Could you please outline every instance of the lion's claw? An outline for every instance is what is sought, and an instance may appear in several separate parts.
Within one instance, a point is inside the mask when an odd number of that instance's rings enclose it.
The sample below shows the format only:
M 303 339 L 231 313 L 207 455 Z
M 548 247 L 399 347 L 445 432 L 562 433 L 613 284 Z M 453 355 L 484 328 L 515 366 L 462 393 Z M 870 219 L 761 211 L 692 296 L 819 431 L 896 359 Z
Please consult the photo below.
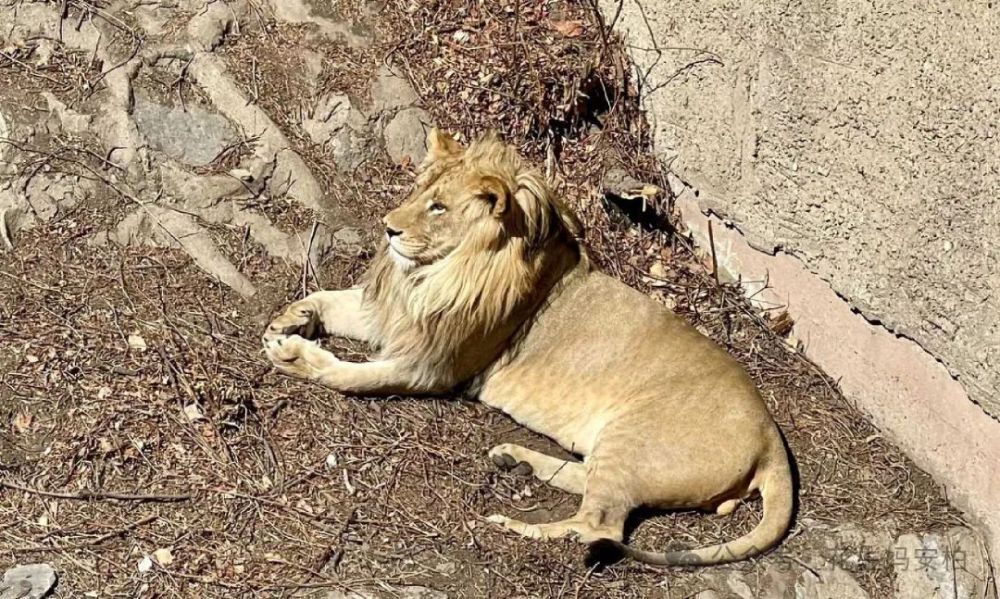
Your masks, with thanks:
M 264 343 L 274 339 L 296 335 L 306 339 L 315 339 L 323 335 L 323 327 L 318 314 L 311 305 L 293 305 L 269 324 L 263 335 Z M 305 303 L 310 300 L 301 300 L 297 304 Z
M 265 340 L 264 345 L 265 353 L 277 370 L 288 375 L 311 380 L 317 379 L 323 371 L 338 362 L 336 356 L 321 348 L 316 342 L 305 339 L 298 335 L 280 336 Z

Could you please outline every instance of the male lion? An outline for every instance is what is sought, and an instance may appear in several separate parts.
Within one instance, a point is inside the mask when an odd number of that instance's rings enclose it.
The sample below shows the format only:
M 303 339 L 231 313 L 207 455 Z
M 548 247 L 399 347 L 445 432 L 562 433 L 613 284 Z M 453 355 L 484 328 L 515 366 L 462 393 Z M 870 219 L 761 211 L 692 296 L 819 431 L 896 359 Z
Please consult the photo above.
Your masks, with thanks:
M 786 532 L 793 511 L 793 488 L 788 459 L 781 435 L 748 375 L 724 350 L 651 298 L 598 271 L 577 239 L 580 224 L 551 194 L 543 178 L 495 136 L 489 135 L 465 148 L 435 129 L 428 137 L 429 154 L 410 198 L 384 218 L 387 240 L 360 288 L 318 292 L 292 304 L 264 333 L 266 353 L 279 371 L 355 395 L 440 394 L 461 388 L 584 458 L 583 462 L 561 460 L 511 443 L 497 446 L 488 453 L 499 467 L 528 464 L 538 479 L 584 498 L 577 515 L 557 523 L 531 524 L 497 515 L 488 519 L 530 538 L 545 539 L 575 535 L 579 540 L 656 565 L 699 565 L 723 563 L 754 556 L 774 546 Z M 763 497 L 763 519 L 751 533 L 722 545 L 658 554 L 622 545 L 625 518 L 636 506 L 709 509 L 725 515 L 757 489 Z M 346 363 L 307 339 L 321 335 L 336 335 L 367 341 L 380 349 L 378 359 L 365 363 Z

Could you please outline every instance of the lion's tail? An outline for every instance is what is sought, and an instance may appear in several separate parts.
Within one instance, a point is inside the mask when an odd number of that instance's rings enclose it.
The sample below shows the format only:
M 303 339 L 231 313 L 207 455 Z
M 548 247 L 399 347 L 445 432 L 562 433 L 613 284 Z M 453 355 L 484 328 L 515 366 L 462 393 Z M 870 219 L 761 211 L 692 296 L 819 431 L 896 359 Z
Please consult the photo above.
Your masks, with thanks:
M 647 564 L 663 566 L 702 566 L 735 562 L 761 554 L 772 548 L 781 540 L 788 529 L 794 511 L 794 496 L 792 476 L 787 452 L 779 436 L 776 433 L 771 450 L 761 465 L 762 482 L 760 488 L 763 506 L 763 516 L 757 527 L 747 534 L 730 542 L 693 550 L 673 551 L 662 553 L 640 550 L 610 539 L 597 540 L 591 547 L 591 555 L 603 562 L 602 555 L 623 555 Z

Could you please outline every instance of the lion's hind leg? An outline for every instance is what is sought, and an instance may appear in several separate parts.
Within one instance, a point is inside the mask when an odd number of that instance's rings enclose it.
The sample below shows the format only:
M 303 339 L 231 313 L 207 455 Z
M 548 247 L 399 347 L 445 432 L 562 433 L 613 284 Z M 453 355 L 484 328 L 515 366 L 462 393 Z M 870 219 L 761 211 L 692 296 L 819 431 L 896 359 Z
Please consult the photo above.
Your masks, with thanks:
M 607 509 L 591 505 L 585 500 L 579 511 L 572 517 L 565 520 L 550 523 L 532 524 L 497 514 L 488 517 L 488 521 L 502 526 L 525 537 L 541 540 L 547 540 L 571 536 L 581 543 L 590 543 L 602 539 L 623 541 L 625 520 L 629 510 L 618 507 Z
M 586 481 L 586 466 L 582 463 L 559 459 L 518 445 L 506 443 L 497 446 L 490 450 L 489 456 L 495 465 L 500 468 L 513 470 L 521 474 L 532 474 L 539 480 L 556 488 L 575 494 L 583 494 Z
M 576 463 L 571 463 L 585 470 L 585 488 L 580 509 L 572 518 L 556 522 L 541 524 L 531 524 L 500 515 L 489 516 L 488 520 L 527 537 L 542 540 L 573 536 L 580 542 L 590 543 L 600 539 L 623 540 L 625 521 L 633 506 L 629 498 L 621 493 L 621 484 L 612 477 L 610 478 L 596 468 Z M 541 454 L 537 454 L 552 460 L 557 459 Z

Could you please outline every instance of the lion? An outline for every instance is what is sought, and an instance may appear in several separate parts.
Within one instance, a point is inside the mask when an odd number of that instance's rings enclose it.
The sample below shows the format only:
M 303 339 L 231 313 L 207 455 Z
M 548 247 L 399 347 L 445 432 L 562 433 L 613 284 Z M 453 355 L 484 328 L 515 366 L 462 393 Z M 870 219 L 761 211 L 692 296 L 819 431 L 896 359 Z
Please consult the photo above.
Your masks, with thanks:
M 562 521 L 534 524 L 494 514 L 488 520 L 534 540 L 571 536 L 592 546 L 592 555 L 626 556 L 655 565 L 709 565 L 741 560 L 769 550 L 785 536 L 792 517 L 795 493 L 784 439 L 747 373 L 726 351 L 664 306 L 596 268 L 580 241 L 580 222 L 553 195 L 543 177 L 493 134 L 464 146 L 435 128 L 427 137 L 428 154 L 410 197 L 384 217 L 385 240 L 359 288 L 319 292 L 296 302 L 270 324 L 264 334 L 265 352 L 279 372 L 316 382 L 343 393 L 363 396 L 442 394 L 462 390 L 583 458 L 564 460 L 513 444 L 501 444 L 488 452 L 497 467 L 527 469 L 546 484 L 583 497 L 577 514 Z M 639 550 L 623 543 L 626 516 L 637 507 L 710 510 L 726 516 L 757 490 L 762 497 L 763 515 L 755 530 L 730 542 L 693 550 L 658 553 Z M 344 362 L 311 340 L 328 334 L 369 342 L 380 352 L 367 363 Z

